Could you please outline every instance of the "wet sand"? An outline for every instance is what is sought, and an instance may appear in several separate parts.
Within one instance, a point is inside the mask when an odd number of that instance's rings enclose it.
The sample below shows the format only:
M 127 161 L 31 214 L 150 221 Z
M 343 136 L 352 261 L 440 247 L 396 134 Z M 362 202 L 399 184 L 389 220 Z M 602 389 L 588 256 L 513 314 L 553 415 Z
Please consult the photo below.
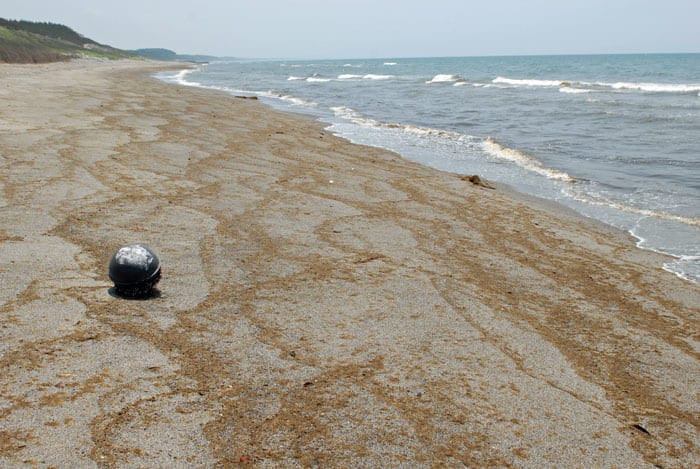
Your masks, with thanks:
M 256 101 L 160 83 L 148 76 L 160 64 L 80 61 L 39 66 L 0 66 L 0 466 L 107 467 L 463 467 L 696 467 L 700 462 L 700 287 L 662 270 L 663 256 L 637 249 L 625 234 L 500 187 L 488 188 L 471 178 L 425 168 L 382 150 L 355 145 L 333 136 L 310 118 L 276 112 Z M 164 277 L 149 300 L 127 300 L 111 296 L 106 264 L 118 246 L 136 241 L 148 244 L 161 258 Z

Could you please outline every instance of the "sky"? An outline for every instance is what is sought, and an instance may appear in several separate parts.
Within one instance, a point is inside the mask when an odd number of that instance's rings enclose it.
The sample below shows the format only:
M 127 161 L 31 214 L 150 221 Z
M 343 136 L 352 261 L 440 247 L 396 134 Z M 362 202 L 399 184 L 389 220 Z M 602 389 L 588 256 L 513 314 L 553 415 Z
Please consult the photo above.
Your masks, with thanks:
M 256 58 L 368 58 L 621 53 L 700 52 L 700 0 L 336 0 L 1 0 L 0 17 L 61 23 L 98 42 L 123 49 L 163 47 L 181 53 Z

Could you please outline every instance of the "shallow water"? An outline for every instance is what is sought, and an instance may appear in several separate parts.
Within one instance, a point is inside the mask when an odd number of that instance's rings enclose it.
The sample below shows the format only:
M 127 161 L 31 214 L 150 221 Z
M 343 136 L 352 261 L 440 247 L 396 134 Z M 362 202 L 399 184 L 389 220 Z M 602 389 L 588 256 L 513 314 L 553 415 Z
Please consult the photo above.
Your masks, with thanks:
M 638 246 L 671 254 L 677 259 L 664 267 L 691 281 L 700 282 L 700 54 L 626 55 L 299 61 L 247 61 L 212 63 L 190 71 L 161 73 L 159 77 L 166 81 L 256 95 L 275 107 L 315 115 L 329 124 L 330 130 L 353 141 L 390 149 L 422 164 L 462 174 L 475 174 L 513 186 L 516 190 L 560 202 L 584 214 L 630 232 L 639 240 Z

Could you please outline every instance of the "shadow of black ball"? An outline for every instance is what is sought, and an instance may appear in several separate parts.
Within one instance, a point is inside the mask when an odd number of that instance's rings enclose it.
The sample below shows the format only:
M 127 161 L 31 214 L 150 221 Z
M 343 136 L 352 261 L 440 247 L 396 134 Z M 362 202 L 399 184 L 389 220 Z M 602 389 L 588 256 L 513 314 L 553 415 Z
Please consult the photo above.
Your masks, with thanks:
M 144 295 L 140 296 L 131 296 L 123 294 L 114 287 L 110 287 L 108 290 L 108 294 L 113 297 L 121 299 L 130 300 L 140 301 L 156 299 L 162 297 L 161 291 L 157 288 L 152 288 L 149 292 Z
M 109 266 L 109 277 L 114 283 L 114 287 L 110 289 L 110 294 L 116 297 L 131 299 L 146 299 L 153 298 L 155 294 L 154 286 L 158 283 L 161 277 L 160 261 L 154 252 L 146 246 L 141 244 L 129 244 L 118 249 L 112 257 Z

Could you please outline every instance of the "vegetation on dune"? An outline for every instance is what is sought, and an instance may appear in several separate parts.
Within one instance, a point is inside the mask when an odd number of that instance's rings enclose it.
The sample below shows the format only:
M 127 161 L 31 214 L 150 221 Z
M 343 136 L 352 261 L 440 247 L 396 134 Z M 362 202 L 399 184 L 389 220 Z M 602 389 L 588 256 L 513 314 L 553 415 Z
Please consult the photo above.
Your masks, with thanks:
M 179 54 L 171 50 L 162 48 L 147 48 L 143 49 L 139 49 L 131 51 L 132 52 L 146 58 L 163 61 L 203 62 L 209 62 L 219 60 L 235 60 L 231 57 L 221 57 L 197 54 Z
M 27 21 L 17 21 L 0 18 L 0 62 L 15 63 L 37 63 L 63 61 L 86 56 L 90 57 L 115 58 L 133 57 L 134 54 L 97 43 L 97 42 L 81 35 L 65 25 L 50 23 L 39 23 Z
M 93 40 L 85 37 L 65 25 L 47 22 L 32 22 L 24 20 L 7 20 L 0 17 L 0 26 L 14 30 L 23 31 L 47 37 L 66 41 L 75 44 L 99 44 Z
M 77 55 L 77 46 L 71 46 L 52 39 L 21 31 L 13 30 L 0 26 L 0 62 L 19 63 L 33 63 L 50 62 L 64 60 L 68 60 Z
M 141 56 L 155 60 L 170 61 L 174 61 L 178 59 L 177 53 L 171 50 L 162 48 L 148 48 L 144 49 L 139 49 L 132 51 Z
M 101 44 L 78 33 L 69 27 L 61 24 L 46 22 L 34 22 L 23 20 L 9 20 L 0 18 L 0 63 L 38 63 L 62 61 L 83 57 L 97 57 L 113 59 L 124 58 L 146 58 L 156 60 L 169 61 L 206 62 L 222 59 L 218 57 L 204 55 L 183 55 L 167 49 L 160 48 L 140 49 L 132 51 L 125 51 Z

